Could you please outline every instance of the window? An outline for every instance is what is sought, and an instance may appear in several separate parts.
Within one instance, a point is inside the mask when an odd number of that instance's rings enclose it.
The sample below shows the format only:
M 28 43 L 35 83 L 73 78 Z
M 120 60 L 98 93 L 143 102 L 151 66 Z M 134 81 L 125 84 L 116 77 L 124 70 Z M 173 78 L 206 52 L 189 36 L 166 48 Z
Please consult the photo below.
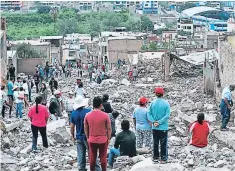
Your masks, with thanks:
M 85 45 L 80 45 L 80 49 L 85 49 Z
M 157 4 L 154 4 L 154 6 L 157 6 Z
M 76 55 L 76 51 L 69 51 L 69 56 L 75 56 Z
M 107 51 L 107 46 L 105 46 L 105 54 Z
M 145 4 L 145 7 L 148 7 L 148 4 Z
M 191 26 L 187 26 L 187 29 L 191 30 Z
M 186 29 L 186 26 L 183 26 L 184 29 Z
M 178 28 L 180 28 L 180 25 L 178 25 Z

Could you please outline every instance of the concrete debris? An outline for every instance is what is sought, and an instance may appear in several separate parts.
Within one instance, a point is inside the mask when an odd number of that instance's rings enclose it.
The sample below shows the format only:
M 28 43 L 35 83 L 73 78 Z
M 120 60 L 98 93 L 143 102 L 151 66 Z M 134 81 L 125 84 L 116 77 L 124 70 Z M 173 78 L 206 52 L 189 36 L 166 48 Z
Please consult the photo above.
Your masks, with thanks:
M 130 129 L 134 131 L 134 125 L 132 121 L 132 115 L 134 110 L 138 105 L 138 100 L 141 96 L 145 96 L 151 101 L 155 100 L 154 88 L 158 86 L 164 87 L 165 91 L 164 98 L 168 100 L 171 106 L 171 114 L 169 124 L 168 142 L 169 158 L 170 163 L 164 164 L 156 164 L 151 161 L 152 153 L 152 149 L 146 148 L 137 149 L 137 156 L 130 158 L 126 156 L 121 156 L 116 158 L 113 171 L 153 171 L 157 170 L 162 171 L 179 171 L 187 170 L 200 171 L 229 170 L 226 168 L 235 169 L 235 157 L 234 132 L 229 124 L 230 131 L 221 133 L 218 129 L 221 122 L 216 118 L 220 117 L 220 112 L 214 98 L 204 95 L 201 84 L 203 82 L 202 75 L 202 68 L 195 67 L 190 64 L 173 59 L 171 66 L 171 74 L 169 82 L 163 82 L 161 59 L 147 59 L 143 61 L 140 60 L 137 66 L 139 73 L 137 81 L 133 82 L 128 80 L 127 71 L 127 65 L 119 70 L 110 70 L 108 75 L 112 75 L 111 79 L 103 80 L 100 85 L 94 82 L 90 83 L 88 74 L 85 72 L 82 79 L 87 95 L 91 100 L 96 96 L 101 96 L 107 93 L 113 109 L 119 111 L 120 114 L 116 121 L 116 129 L 117 133 L 121 131 L 121 121 L 124 119 L 130 120 Z M 64 118 L 54 121 L 49 121 L 47 125 L 47 132 L 49 148 L 43 148 L 41 138 L 39 133 L 38 140 L 38 148 L 37 152 L 32 152 L 32 135 L 30 122 L 25 115 L 23 120 L 9 118 L 0 122 L 1 133 L 1 148 L 2 156 L 10 156 L 9 161 L 2 165 L 3 170 L 16 171 L 49 170 L 78 170 L 77 161 L 77 154 L 76 147 L 70 141 L 71 136 L 69 131 L 67 113 L 63 113 Z M 210 126 L 216 130 L 211 133 L 208 147 L 201 149 L 194 147 L 188 146 L 188 124 L 197 120 L 197 114 L 202 112 L 205 114 L 206 120 L 210 120 Z M 69 91 L 73 91 L 76 83 L 77 71 L 73 72 L 71 79 L 63 79 L 59 78 L 59 90 L 61 90 L 63 98 L 67 98 Z M 113 147 L 115 138 L 112 138 L 109 148 Z M 33 92 L 33 99 L 36 95 L 34 87 Z

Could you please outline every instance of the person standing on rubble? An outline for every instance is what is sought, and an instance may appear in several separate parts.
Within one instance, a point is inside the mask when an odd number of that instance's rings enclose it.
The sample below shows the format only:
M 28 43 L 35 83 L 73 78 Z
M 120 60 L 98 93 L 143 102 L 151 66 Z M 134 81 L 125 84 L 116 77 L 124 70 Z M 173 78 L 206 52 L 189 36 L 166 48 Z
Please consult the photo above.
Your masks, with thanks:
M 10 78 L 14 78 L 14 82 L 15 80 L 15 68 L 12 63 L 11 66 L 8 71 L 9 73 Z
M 74 111 L 71 114 L 70 121 L 70 125 L 72 140 L 74 143 L 76 140 L 77 147 L 77 158 L 79 171 L 86 171 L 86 150 L 88 150 L 88 144 L 87 139 L 85 135 L 84 128 L 84 122 L 85 116 L 91 111 L 89 108 L 85 108 L 88 106 L 88 100 L 81 96 L 79 96 L 75 99 L 74 103 L 73 108 Z M 96 171 L 100 171 L 101 169 L 98 160 L 96 162 L 96 168 L 95 166 Z M 75 126 L 76 128 L 76 134 L 74 132 L 75 132 Z M 75 134 L 76 136 L 76 139 L 75 138 Z
M 110 113 L 109 114 L 111 125 L 112 130 L 111 137 L 111 138 L 116 137 L 116 125 L 115 121 L 119 115 L 119 112 L 117 111 L 112 111 L 114 112 Z
M 230 114 L 232 106 L 233 108 L 232 93 L 230 92 L 234 91 L 235 87 L 235 85 L 231 85 L 229 86 L 224 88 L 222 92 L 222 97 L 220 105 L 220 110 L 222 117 L 222 122 L 221 131 L 226 131 L 228 130 L 227 125 L 230 119 Z
M 29 102 L 32 102 L 31 93 L 32 95 L 32 89 L 34 85 L 33 81 L 31 77 L 32 76 L 28 76 L 28 83 L 29 97 Z
M 11 118 L 11 114 L 14 100 L 14 90 L 13 92 L 14 84 L 14 78 L 12 77 L 11 77 L 9 82 L 8 80 L 7 87 L 8 91 L 7 96 L 8 94 L 9 108 L 10 106 L 9 111 L 9 118 Z
M 65 101 L 65 109 L 68 114 L 68 120 L 70 123 L 71 114 L 73 111 L 73 107 L 75 102 L 74 97 L 73 95 L 75 94 L 71 91 L 67 94 L 69 94 L 69 98 Z
M 24 100 L 25 108 L 28 107 L 30 107 L 30 105 L 28 101 L 29 97 L 29 89 L 28 84 L 26 80 L 23 80 L 23 85 L 22 86 L 24 90 Z
M 52 77 L 49 83 L 49 84 L 51 91 L 52 95 L 54 91 L 54 89 L 57 90 L 58 88 L 58 84 L 57 79 L 56 81 L 54 77 Z
M 24 94 L 21 94 L 19 90 L 19 88 L 16 84 L 13 89 L 14 91 L 14 97 L 16 105 L 16 118 L 20 117 L 21 119 L 22 117 L 23 103 L 24 98 Z M 21 88 L 23 89 L 22 86 Z
M 85 117 L 84 122 L 84 128 L 86 136 L 88 140 L 89 149 L 90 165 L 90 169 L 91 171 L 95 171 L 96 160 L 97 156 L 97 152 L 99 149 L 99 154 L 101 165 L 102 171 L 106 171 L 107 167 L 107 150 L 111 137 L 111 126 L 110 119 L 107 113 L 101 111 L 102 107 L 102 102 L 103 102 L 101 97 L 95 97 L 93 100 L 93 111 L 88 113 Z
M 103 101 L 102 106 L 103 104 L 103 110 L 104 112 L 109 114 L 113 112 L 113 110 L 109 102 L 108 103 L 109 98 L 109 95 L 108 94 L 104 94 L 103 97 Z
M 49 111 L 53 116 L 54 118 L 59 119 L 57 118 L 62 116 L 61 104 L 60 100 L 61 96 L 61 92 L 59 90 L 55 90 L 54 95 L 51 97 L 49 107 Z
M 5 91 L 5 86 L 3 85 L 1 85 L 0 98 L 0 109 L 3 119 L 5 116 L 5 112 L 6 106 L 9 106 L 9 103 L 7 101 L 7 95 Z
M 148 120 L 147 116 L 148 110 L 146 107 L 148 100 L 147 98 L 143 97 L 142 96 L 139 100 L 139 104 L 140 106 L 135 109 L 133 114 L 133 118 L 134 124 L 136 130 L 137 136 L 137 148 L 143 148 L 144 146 L 143 146 L 145 143 L 145 147 L 151 147 L 152 142 L 151 133 L 151 124 Z
M 38 93 L 39 89 L 39 84 L 40 80 L 39 75 L 37 70 L 34 76 L 34 80 L 36 88 L 36 93 Z
M 41 104 L 45 106 L 46 106 L 47 102 L 48 92 L 45 82 L 43 82 L 41 86 L 41 88 L 39 92 L 41 97 L 42 97 L 42 101 Z
M 82 84 L 81 79 L 77 79 L 77 85 L 75 87 L 75 96 L 78 97 L 76 96 L 81 96 L 85 97 L 86 96 L 86 92 L 84 88 L 83 87 L 83 82 Z
M 133 75 L 133 81 L 137 81 L 138 71 L 138 70 L 135 66 L 132 73 Z
M 35 98 L 36 105 L 32 106 L 29 111 L 28 113 L 28 117 L 30 118 L 31 123 L 31 127 L 33 136 L 32 143 L 32 150 L 37 150 L 37 145 L 38 131 L 39 131 L 42 137 L 42 139 L 43 147 L 48 148 L 48 144 L 46 131 L 46 127 L 49 116 L 49 113 L 47 107 L 43 105 L 41 105 L 42 99 L 41 95 Z
M 161 158 L 161 163 L 164 164 L 167 162 L 168 158 L 167 142 L 168 136 L 167 137 L 168 131 L 168 123 L 170 115 L 170 107 L 169 103 L 165 100 L 163 98 L 164 90 L 162 87 L 159 87 L 155 88 L 155 93 L 157 97 L 151 104 L 149 108 L 147 116 L 148 116 L 148 120 L 152 123 L 153 139 L 153 162 L 157 162 L 159 159 L 160 156 Z M 161 149 L 161 153 L 159 156 L 159 142 L 160 144 Z
M 49 65 L 47 60 L 46 65 L 44 69 L 46 77 L 46 82 L 48 82 L 49 74 L 49 69 L 50 71 Z

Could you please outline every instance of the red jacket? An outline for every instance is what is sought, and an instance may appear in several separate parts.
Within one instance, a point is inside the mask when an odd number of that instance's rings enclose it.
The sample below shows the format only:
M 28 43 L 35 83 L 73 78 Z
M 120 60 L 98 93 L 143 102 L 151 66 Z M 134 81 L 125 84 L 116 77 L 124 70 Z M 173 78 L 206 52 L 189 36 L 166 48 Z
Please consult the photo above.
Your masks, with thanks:
M 197 122 L 192 123 L 189 128 L 190 137 L 189 144 L 194 146 L 202 148 L 207 146 L 208 144 L 208 137 L 210 130 L 209 125 L 207 121 L 203 121 L 202 125 L 200 124 L 196 121 Z

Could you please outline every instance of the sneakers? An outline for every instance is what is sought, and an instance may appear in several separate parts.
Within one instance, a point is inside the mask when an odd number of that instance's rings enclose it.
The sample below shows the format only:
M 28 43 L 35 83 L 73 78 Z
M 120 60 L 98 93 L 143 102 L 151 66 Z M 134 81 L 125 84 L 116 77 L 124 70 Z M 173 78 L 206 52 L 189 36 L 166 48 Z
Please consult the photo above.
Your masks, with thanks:
M 222 131 L 229 131 L 229 128 L 226 127 L 224 128 L 219 129 Z
M 155 157 L 154 157 L 153 156 L 152 161 L 155 163 L 159 161 L 159 159 Z
M 165 160 L 161 160 L 161 164 L 166 164 L 168 162 Z

